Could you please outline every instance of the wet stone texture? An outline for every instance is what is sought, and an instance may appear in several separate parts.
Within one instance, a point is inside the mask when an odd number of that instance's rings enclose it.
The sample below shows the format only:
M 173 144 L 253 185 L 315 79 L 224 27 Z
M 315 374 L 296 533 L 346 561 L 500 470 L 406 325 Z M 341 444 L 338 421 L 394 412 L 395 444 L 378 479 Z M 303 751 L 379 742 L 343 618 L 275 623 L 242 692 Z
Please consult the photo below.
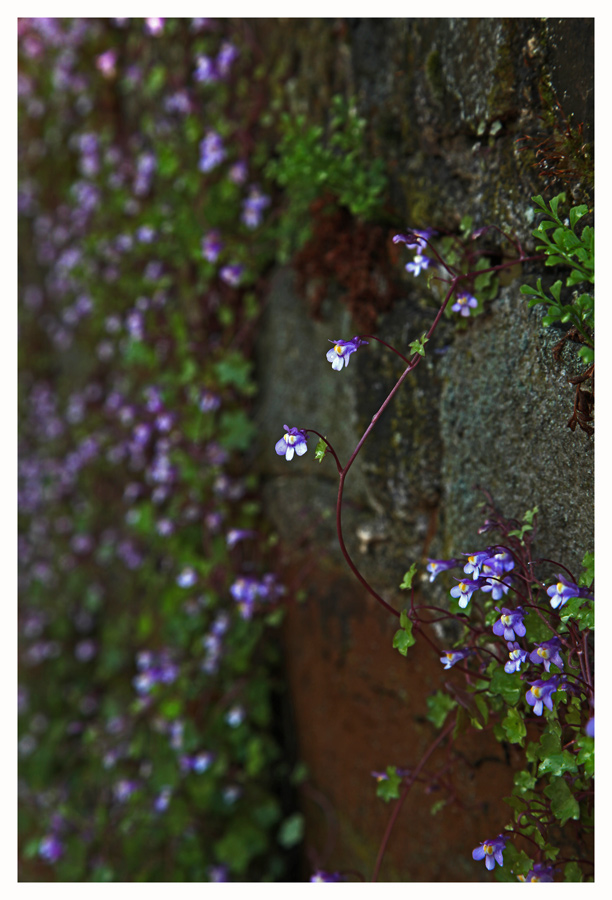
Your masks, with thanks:
M 459 673 L 446 671 L 422 637 L 404 658 L 391 647 L 397 620 L 378 606 L 351 574 L 335 542 L 336 475 L 333 460 L 313 461 L 314 437 L 307 455 L 288 462 L 272 451 L 284 425 L 315 429 L 329 437 L 344 462 L 403 368 L 400 360 L 376 342 L 352 355 L 349 367 L 337 374 L 324 359 L 330 339 L 347 338 L 358 332 L 332 283 L 319 322 L 311 319 L 290 267 L 274 275 L 259 341 L 259 441 L 254 465 L 263 476 L 265 510 L 278 531 L 290 604 L 282 635 L 299 753 L 310 774 L 300 790 L 306 821 L 306 880 L 314 868 L 358 871 L 369 881 L 393 805 L 378 799 L 372 771 L 415 767 L 438 732 L 426 719 L 428 697 L 448 684 L 462 685 Z M 365 576 L 389 603 L 400 610 L 408 598 L 398 587 L 411 562 L 456 555 L 482 548 L 479 485 L 489 491 L 505 514 L 520 517 L 536 504 L 540 510 L 536 552 L 577 570 L 584 553 L 593 549 L 593 437 L 567 427 L 574 400 L 567 379 L 581 370 L 576 346 L 568 341 L 556 361 L 551 351 L 564 332 L 542 327 L 542 311 L 529 308 L 518 289 L 528 275 L 545 273 L 534 263 L 505 286 L 483 315 L 459 328 L 455 319 L 443 321 L 421 365 L 408 378 L 371 434 L 346 481 L 343 521 L 347 549 Z M 465 213 L 474 216 L 474 228 L 493 222 L 514 233 L 530 248 L 529 197 L 544 190 L 531 157 L 516 152 L 516 137 L 541 126 L 543 84 L 552 87 L 565 110 L 592 124 L 592 20 L 350 20 L 346 26 L 295 19 L 304 63 L 292 88 L 297 99 L 313 95 L 307 63 L 325 31 L 323 70 L 334 73 L 334 60 L 352 64 L 350 79 L 371 129 L 374 152 L 386 158 L 393 174 L 393 218 L 388 233 L 430 225 L 452 231 Z M 521 751 L 500 745 L 486 732 L 467 732 L 458 739 L 459 762 L 444 770 L 445 750 L 436 750 L 427 770 L 443 770 L 436 784 L 416 783 L 396 822 L 379 877 L 383 881 L 490 881 L 484 865 L 472 862 L 471 851 L 480 841 L 496 835 L 511 817 L 501 798 L 509 793 Z M 405 274 L 398 258 L 399 301 L 379 319 L 375 333 L 403 351 L 430 325 L 436 309 L 419 282 Z M 449 585 L 420 578 L 419 601 L 446 605 Z M 432 816 L 430 810 L 451 782 L 457 800 Z M 442 646 L 453 639 L 450 628 L 431 635 Z

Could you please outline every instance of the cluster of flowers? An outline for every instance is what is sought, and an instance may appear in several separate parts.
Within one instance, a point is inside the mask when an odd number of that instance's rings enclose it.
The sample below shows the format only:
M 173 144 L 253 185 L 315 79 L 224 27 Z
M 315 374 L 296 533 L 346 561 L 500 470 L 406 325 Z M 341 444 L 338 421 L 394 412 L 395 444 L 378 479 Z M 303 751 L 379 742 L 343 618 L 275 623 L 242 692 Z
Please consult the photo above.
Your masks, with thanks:
M 512 581 L 508 574 L 514 567 L 514 561 L 507 549 L 494 547 L 480 552 L 464 554 L 468 558 L 463 571 L 472 578 L 456 579 L 459 583 L 449 591 L 451 596 L 457 600 L 460 608 L 465 609 L 476 591 L 490 592 L 494 600 L 500 600 L 512 586 Z M 527 635 L 524 620 L 526 613 L 521 606 L 512 609 L 495 606 L 501 617 L 492 626 L 493 633 L 507 642 L 509 657 L 503 669 L 509 674 L 520 671 L 522 666 L 529 662 L 535 665 L 543 665 L 546 672 L 550 674 L 550 666 L 554 665 L 563 671 L 564 665 L 560 652 L 562 648 L 561 639 L 556 636 L 547 641 L 537 643 L 531 651 L 521 647 L 515 638 Z M 531 687 L 526 694 L 526 700 L 537 716 L 542 715 L 544 706 L 553 710 L 552 695 L 558 690 L 571 690 L 571 684 L 554 673 L 548 680 L 538 679 L 529 683 Z M 580 597 L 587 598 L 592 596 L 589 592 L 559 574 L 557 582 L 546 589 L 552 609 L 560 609 L 571 599 Z M 432 582 L 442 571 L 453 569 L 462 563 L 458 559 L 444 560 L 429 559 L 427 567 Z M 446 651 L 440 659 L 446 670 L 466 659 L 474 652 L 472 648 Z
M 95 835 L 103 820 L 146 843 L 147 815 L 159 825 L 184 775 L 207 772 L 216 783 L 224 778 L 212 764 L 216 753 L 229 760 L 240 783 L 249 781 L 230 741 L 233 730 L 247 722 L 247 703 L 234 702 L 207 739 L 208 722 L 176 719 L 176 706 L 197 678 L 203 690 L 233 690 L 232 674 L 224 677 L 228 632 L 284 591 L 272 575 L 235 580 L 235 546 L 257 532 L 234 526 L 252 522 L 253 516 L 242 503 L 248 479 L 237 475 L 236 455 L 221 435 L 220 419 L 235 412 L 237 397 L 208 367 L 203 379 L 201 360 L 216 357 L 220 341 L 215 318 L 221 291 L 231 304 L 237 298 L 225 289 L 242 285 L 247 267 L 255 272 L 254 230 L 261 225 L 271 201 L 259 185 L 253 162 L 235 158 L 235 124 L 215 113 L 214 83 L 230 77 L 239 52 L 222 22 L 208 36 L 214 77 L 208 80 L 206 114 L 201 116 L 204 62 L 179 85 L 180 73 L 153 89 L 150 76 L 164 69 L 164 39 L 181 27 L 197 35 L 210 26 L 207 19 L 171 20 L 19 19 L 20 216 L 30 259 L 24 269 L 32 281 L 20 285 L 20 339 L 24 347 L 20 370 L 19 551 L 20 622 L 20 780 L 26 831 L 35 835 L 42 860 L 70 865 L 69 833 Z M 166 148 L 191 166 L 188 175 L 199 188 L 226 180 L 232 199 L 223 213 L 223 233 L 214 227 L 216 210 L 204 201 L 196 211 L 165 182 Z M 63 778 L 63 760 L 41 790 L 28 792 L 42 752 L 49 761 L 69 753 L 83 779 L 103 769 L 99 792 L 86 808 L 77 778 Z M 176 228 L 168 196 L 194 216 L 203 237 L 201 255 Z M 100 116 L 110 85 L 137 114 L 125 117 L 120 140 L 111 113 Z M 194 276 L 206 295 L 193 320 L 199 322 L 206 302 L 206 319 L 181 335 L 181 321 L 191 321 L 180 297 L 193 294 Z M 212 585 L 194 561 L 202 555 L 202 542 L 212 546 L 216 569 Z M 216 786 L 227 805 L 238 801 L 242 787 L 233 783 Z M 183 259 L 191 255 L 198 271 L 183 282 L 176 251 Z M 187 141 L 182 126 L 195 111 L 199 130 Z M 228 868 L 212 865 L 210 880 L 228 880 Z M 183 799 L 189 815 L 202 813 L 188 791 Z M 143 751 L 137 730 L 152 728 Z M 107 861 L 121 873 L 123 853 Z M 56 824 L 58 808 L 65 810 L 68 824 Z M 75 750 L 74 735 L 89 735 Z M 152 104 L 147 91 L 159 91 Z M 169 767 L 167 742 L 174 752 Z
M 436 233 L 433 229 L 425 229 L 421 231 L 415 230 L 407 234 L 395 234 L 392 240 L 396 244 L 401 243 L 409 247 L 417 247 L 416 252 L 412 260 L 405 264 L 405 270 L 417 278 L 423 270 L 436 269 L 437 265 L 436 259 L 425 254 L 429 243 Z M 478 307 L 478 300 L 466 290 L 457 292 L 455 301 L 451 307 L 453 311 L 464 317 L 470 316 L 470 311 Z

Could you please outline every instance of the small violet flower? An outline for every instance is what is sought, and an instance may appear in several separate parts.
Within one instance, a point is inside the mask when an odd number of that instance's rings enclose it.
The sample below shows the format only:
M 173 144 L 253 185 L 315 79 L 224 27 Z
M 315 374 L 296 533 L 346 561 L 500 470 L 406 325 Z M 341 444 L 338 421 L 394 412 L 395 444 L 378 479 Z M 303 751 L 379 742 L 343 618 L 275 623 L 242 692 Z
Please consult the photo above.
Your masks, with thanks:
M 563 661 L 560 655 L 561 643 L 559 637 L 553 637 L 551 640 L 543 642 L 537 645 L 530 655 L 530 661 L 536 664 L 543 663 L 546 671 L 550 672 L 550 665 L 553 664 L 562 670 L 564 667 Z
M 310 882 L 324 883 L 341 882 L 345 880 L 338 872 L 331 873 L 321 870 L 317 870 L 310 879 Z
M 553 609 L 562 608 L 570 599 L 582 596 L 587 596 L 588 592 L 583 591 L 574 583 L 566 579 L 563 575 L 558 574 L 558 582 L 547 589 L 547 593 L 550 598 L 550 604 Z
M 55 834 L 49 834 L 41 840 L 38 848 L 38 852 L 42 859 L 50 863 L 56 863 L 62 854 L 64 849 L 62 844 Z
M 295 427 L 290 428 L 284 424 L 284 428 L 287 433 L 275 444 L 275 452 L 280 456 L 285 456 L 286 460 L 290 461 L 296 453 L 300 456 L 307 452 L 307 437 L 306 432 Z
M 466 579 L 462 581 L 459 579 L 459 583 L 450 590 L 451 596 L 457 599 L 460 608 L 465 609 L 470 601 L 472 593 L 482 587 L 483 582 L 479 580 L 470 581 Z
M 231 287 L 235 287 L 239 285 L 245 267 L 239 264 L 238 264 L 224 266 L 219 273 L 219 278 Z
M 526 695 L 526 700 L 529 705 L 533 707 L 535 715 L 542 716 L 544 704 L 549 710 L 553 710 L 552 694 L 558 689 L 559 681 L 559 677 L 554 674 L 548 681 L 540 680 L 530 682 L 531 688 Z
M 223 249 L 223 243 L 217 230 L 210 230 L 202 240 L 201 245 L 202 256 L 209 262 L 214 263 L 217 259 Z
M 468 561 L 463 570 L 466 574 L 471 574 L 475 578 L 479 578 L 481 568 L 486 561 L 490 558 L 490 551 L 488 550 L 467 554 L 462 554 L 468 557 Z
M 473 850 L 472 856 L 474 860 L 480 860 L 485 859 L 485 865 L 488 870 L 492 870 L 495 866 L 496 861 L 499 866 L 503 866 L 503 853 L 505 849 L 505 845 L 508 838 L 500 833 L 495 839 L 482 842 L 479 846 Z
M 509 658 L 504 667 L 504 671 L 509 674 L 519 671 L 521 666 L 525 661 L 529 655 L 527 651 L 523 650 L 517 642 L 508 642 Z
M 458 563 L 456 559 L 444 560 L 428 559 L 427 570 L 430 574 L 429 581 L 433 582 L 439 573 L 445 571 L 455 567 Z
M 546 866 L 540 863 L 536 863 L 533 867 L 525 876 L 518 876 L 518 880 L 529 883 L 546 883 L 553 882 L 554 868 L 550 866 Z
M 471 649 L 462 649 L 464 650 L 450 651 L 445 651 L 443 656 L 440 657 L 440 662 L 443 663 L 445 669 L 449 669 L 457 663 L 464 659 L 471 654 Z
M 492 629 L 494 634 L 504 637 L 507 642 L 514 641 L 516 636 L 524 637 L 526 633 L 526 628 L 523 622 L 525 613 L 521 606 L 514 610 L 495 607 L 502 615 L 494 624 Z
M 405 266 L 406 271 L 411 272 L 416 278 L 420 273 L 421 271 L 428 268 L 432 264 L 432 260 L 417 253 L 412 261 L 407 263 Z
M 456 301 L 451 307 L 452 311 L 459 313 L 463 316 L 466 317 L 470 316 L 470 309 L 477 307 L 478 303 L 475 297 L 465 292 L 458 295 Z
M 327 361 L 331 363 L 334 370 L 339 371 L 345 366 L 348 366 L 350 355 L 360 347 L 369 343 L 358 336 L 354 336 L 352 340 L 347 341 L 337 340 L 329 340 L 335 345 L 326 354 Z

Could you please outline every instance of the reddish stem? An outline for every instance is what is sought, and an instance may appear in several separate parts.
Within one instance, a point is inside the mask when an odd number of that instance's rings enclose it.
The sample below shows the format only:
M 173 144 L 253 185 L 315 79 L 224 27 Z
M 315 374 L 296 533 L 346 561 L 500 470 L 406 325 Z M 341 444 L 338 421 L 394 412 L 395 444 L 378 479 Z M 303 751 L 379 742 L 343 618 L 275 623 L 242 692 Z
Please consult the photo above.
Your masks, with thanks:
M 438 736 L 427 749 L 416 767 L 412 772 L 407 781 L 397 802 L 386 829 L 378 854 L 372 879 L 372 882 L 376 882 L 389 839 L 396 820 L 408 794 L 418 775 L 433 752 L 442 741 L 452 730 L 455 726 L 457 720 L 453 720 L 449 724 Z

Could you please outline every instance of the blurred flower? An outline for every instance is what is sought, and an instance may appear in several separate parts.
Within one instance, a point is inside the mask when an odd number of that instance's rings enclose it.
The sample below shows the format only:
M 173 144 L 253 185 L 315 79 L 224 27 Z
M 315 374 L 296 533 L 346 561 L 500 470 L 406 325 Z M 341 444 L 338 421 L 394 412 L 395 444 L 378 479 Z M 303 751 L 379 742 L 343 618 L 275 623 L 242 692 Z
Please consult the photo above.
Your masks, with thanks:
M 558 574 L 558 582 L 547 589 L 547 593 L 550 598 L 550 604 L 553 609 L 561 609 L 567 602 L 570 599 L 582 596 L 588 596 L 588 591 L 586 594 L 574 583 L 565 578 L 562 574 Z
M 419 254 L 416 254 L 413 260 L 405 265 L 405 269 L 416 277 L 420 274 L 421 271 L 431 266 L 432 260 Z
M 240 264 L 226 265 L 220 270 L 219 275 L 222 281 L 223 281 L 230 286 L 235 287 L 239 285 L 245 267 Z
M 445 651 L 443 656 L 440 657 L 440 662 L 444 664 L 444 669 L 449 669 L 457 663 L 469 656 L 471 653 L 471 649 L 462 649 L 464 650 L 450 651 Z
M 177 577 L 176 582 L 179 587 L 184 588 L 190 588 L 197 582 L 197 575 L 195 571 L 192 567 L 185 567 Z
M 214 229 L 207 233 L 202 240 L 201 247 L 203 257 L 209 262 L 214 263 L 218 258 L 224 246 L 218 230 Z
M 428 559 L 428 563 L 426 567 L 427 570 L 430 574 L 429 581 L 433 582 L 440 573 L 455 567 L 458 565 L 458 560 L 454 559 L 448 560 L 444 560 Z
M 165 19 L 163 18 L 150 17 L 145 19 L 145 31 L 152 36 L 156 36 L 162 33 L 164 29 Z
M 64 851 L 63 845 L 55 834 L 50 834 L 43 838 L 39 844 L 38 853 L 44 860 L 50 863 L 56 863 L 62 855 Z
M 470 316 L 470 309 L 476 308 L 478 305 L 478 300 L 467 292 L 458 293 L 455 303 L 451 306 L 451 310 L 460 314 L 464 317 Z
M 111 49 L 99 55 L 96 60 L 96 66 L 101 73 L 106 78 L 111 78 L 115 76 L 116 70 L 117 52 L 113 49 Z
M 554 880 L 553 876 L 555 871 L 554 867 L 545 865 L 537 862 L 533 867 L 525 876 L 518 876 L 518 880 L 529 883 L 544 883 L 553 882 Z
M 319 882 L 333 883 L 345 881 L 345 878 L 340 873 L 336 872 L 332 873 L 321 870 L 317 870 L 310 878 L 310 883 Z
M 216 131 L 209 130 L 200 143 L 200 154 L 199 169 L 203 172 L 207 172 L 211 170 L 221 163 L 226 155 L 220 135 Z

